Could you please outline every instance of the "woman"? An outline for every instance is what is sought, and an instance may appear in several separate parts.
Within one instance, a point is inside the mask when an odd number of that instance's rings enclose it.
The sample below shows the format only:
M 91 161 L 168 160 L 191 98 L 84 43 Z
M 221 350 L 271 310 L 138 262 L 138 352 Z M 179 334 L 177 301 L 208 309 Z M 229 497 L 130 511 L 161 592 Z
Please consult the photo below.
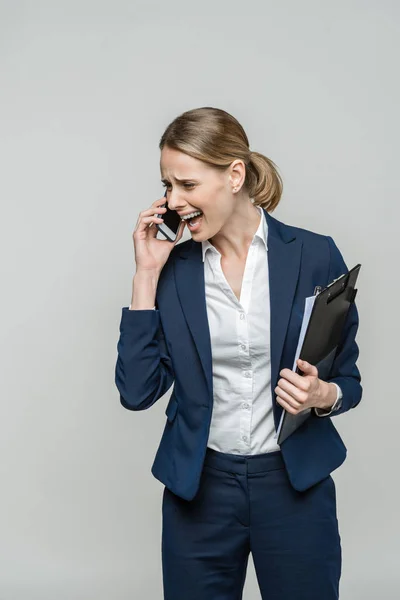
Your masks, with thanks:
M 162 546 L 164 598 L 168 600 L 241 600 L 249 552 L 252 556 L 263 600 L 337 600 L 341 570 L 341 546 L 337 520 L 335 485 L 330 473 L 344 461 L 347 452 L 331 418 L 356 406 L 362 397 L 355 339 L 359 319 L 355 304 L 351 305 L 328 381 L 320 380 L 315 365 L 298 362 L 304 376 L 291 371 L 306 299 L 318 284 L 323 287 L 348 270 L 333 238 L 282 223 L 270 215 L 280 201 L 283 184 L 273 161 L 250 149 L 246 133 L 234 117 L 222 110 L 205 107 L 184 112 L 169 125 L 160 140 L 160 168 L 169 207 L 183 216 L 176 242 L 158 240 L 152 223 L 162 223 L 164 196 L 140 213 L 133 235 L 136 265 L 131 306 L 122 309 L 115 379 L 122 405 L 131 411 L 148 409 L 175 384 L 166 410 L 167 420 L 151 472 L 164 484 Z M 283 408 L 293 414 L 312 406 L 309 419 L 279 446 L 275 434 Z M 177 245 L 187 224 L 192 238 Z M 183 219 L 197 211 L 200 217 Z

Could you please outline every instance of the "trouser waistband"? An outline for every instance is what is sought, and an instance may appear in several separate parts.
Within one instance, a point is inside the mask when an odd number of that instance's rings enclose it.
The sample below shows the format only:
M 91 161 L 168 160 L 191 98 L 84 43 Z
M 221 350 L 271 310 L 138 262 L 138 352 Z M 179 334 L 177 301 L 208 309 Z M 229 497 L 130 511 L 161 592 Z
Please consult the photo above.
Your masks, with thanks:
M 267 453 L 251 455 L 242 455 L 223 453 L 207 447 L 204 465 L 223 471 L 231 472 L 239 474 L 254 473 L 269 471 L 281 468 L 285 466 L 282 456 L 282 454 L 279 450 Z

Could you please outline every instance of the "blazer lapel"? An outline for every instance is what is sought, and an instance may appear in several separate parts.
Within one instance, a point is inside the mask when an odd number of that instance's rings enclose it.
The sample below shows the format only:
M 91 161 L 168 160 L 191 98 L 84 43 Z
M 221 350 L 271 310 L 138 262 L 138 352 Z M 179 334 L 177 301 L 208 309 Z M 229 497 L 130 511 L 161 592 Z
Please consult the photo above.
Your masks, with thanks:
M 204 264 L 202 260 L 202 245 L 192 240 L 186 247 L 181 249 L 179 256 L 174 263 L 174 270 L 176 287 L 180 302 L 189 328 L 199 355 L 209 392 L 210 403 L 212 403 L 213 394 L 212 379 L 212 360 L 211 343 L 205 296 Z
M 275 424 L 277 429 L 283 407 L 275 402 L 276 395 L 274 390 L 278 382 L 281 358 L 292 306 L 299 276 L 302 248 L 302 240 L 296 237 L 293 229 L 277 220 L 264 210 L 268 225 L 268 253 L 269 275 L 270 301 L 271 384 L 272 402 L 274 412 Z
M 302 246 L 302 241 L 296 237 L 293 229 L 274 218 L 264 209 L 262 209 L 268 225 L 268 263 L 269 269 L 271 344 L 271 386 L 276 426 L 279 420 L 282 407 L 276 404 L 274 389 L 278 381 L 280 361 L 296 287 L 299 275 Z M 210 335 L 205 296 L 204 264 L 202 260 L 202 254 L 201 243 L 192 241 L 180 250 L 179 256 L 174 264 L 174 271 L 177 291 L 186 320 L 198 352 L 209 391 L 211 404 L 213 399 L 212 376 L 212 357 Z

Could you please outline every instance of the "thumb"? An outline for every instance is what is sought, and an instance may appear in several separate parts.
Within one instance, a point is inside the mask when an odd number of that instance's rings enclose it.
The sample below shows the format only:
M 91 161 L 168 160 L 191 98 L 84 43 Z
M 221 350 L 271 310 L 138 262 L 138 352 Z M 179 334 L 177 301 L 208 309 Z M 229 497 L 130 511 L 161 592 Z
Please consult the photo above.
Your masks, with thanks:
M 312 365 L 306 361 L 299 359 L 298 360 L 298 365 L 301 370 L 308 375 L 318 377 L 318 369 L 313 365 Z

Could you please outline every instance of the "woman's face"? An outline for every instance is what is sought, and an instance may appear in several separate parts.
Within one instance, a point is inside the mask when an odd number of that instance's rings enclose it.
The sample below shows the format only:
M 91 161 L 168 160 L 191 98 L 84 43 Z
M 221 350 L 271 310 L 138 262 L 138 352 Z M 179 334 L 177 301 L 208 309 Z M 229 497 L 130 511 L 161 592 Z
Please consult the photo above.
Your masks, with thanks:
M 164 147 L 161 153 L 160 163 L 161 179 L 167 190 L 168 207 L 180 214 L 185 214 L 199 210 L 203 212 L 198 229 L 191 230 L 193 238 L 197 241 L 209 239 L 219 232 L 235 210 L 238 199 L 238 194 L 233 194 L 232 190 L 236 185 L 239 189 L 245 177 L 245 167 L 243 161 L 239 160 L 234 161 L 224 172 L 211 167 L 203 162 L 174 149 Z

